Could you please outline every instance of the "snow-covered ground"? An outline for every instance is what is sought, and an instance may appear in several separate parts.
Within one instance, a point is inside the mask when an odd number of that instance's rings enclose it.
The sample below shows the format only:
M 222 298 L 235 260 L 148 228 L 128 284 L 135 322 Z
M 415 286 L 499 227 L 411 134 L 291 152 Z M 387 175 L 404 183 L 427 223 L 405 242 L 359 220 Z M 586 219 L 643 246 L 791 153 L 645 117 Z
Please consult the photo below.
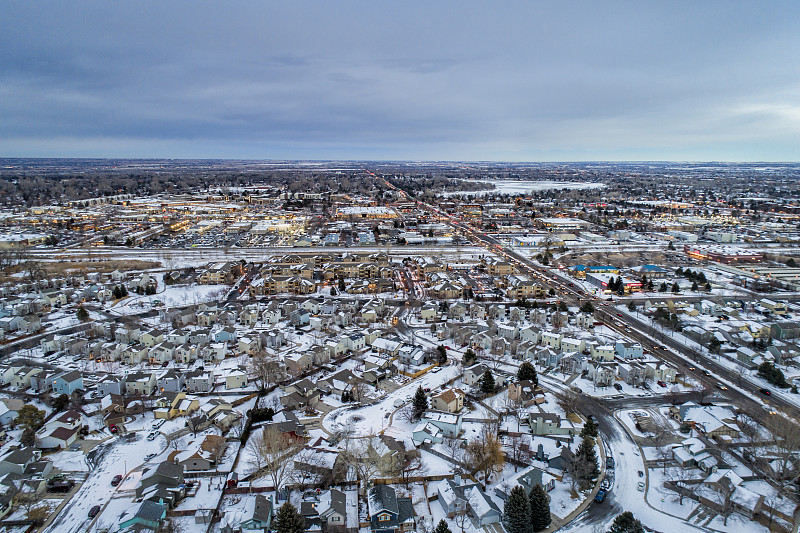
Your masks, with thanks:
M 161 453 L 167 447 L 164 437 L 148 442 L 142 434 L 135 441 L 129 441 L 116 437 L 95 447 L 92 455 L 94 460 L 90 465 L 89 474 L 82 486 L 72 497 L 56 518 L 45 531 L 49 533 L 76 533 L 86 531 L 88 511 L 95 505 L 105 505 L 112 497 L 116 489 L 110 485 L 114 475 L 124 475 L 144 463 L 144 457 L 151 453 Z M 123 490 L 124 481 L 117 490 Z

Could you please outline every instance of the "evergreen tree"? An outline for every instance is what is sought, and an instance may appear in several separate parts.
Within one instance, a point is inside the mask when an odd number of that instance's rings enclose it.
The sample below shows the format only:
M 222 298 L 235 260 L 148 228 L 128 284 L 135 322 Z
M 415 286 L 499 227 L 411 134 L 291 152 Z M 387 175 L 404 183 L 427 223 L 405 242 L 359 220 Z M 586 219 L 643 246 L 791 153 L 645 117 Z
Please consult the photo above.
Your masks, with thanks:
M 632 300 L 628 305 L 628 310 L 631 312 L 635 312 L 636 310 L 636 306 L 634 302 Z
M 304 533 L 305 527 L 304 518 L 299 514 L 294 506 L 287 502 L 280 507 L 275 519 L 275 528 L 277 533 Z
M 580 434 L 581 437 L 593 437 L 591 438 L 597 437 L 598 433 L 598 429 L 593 419 L 594 418 L 589 417 L 586 422 Z
M 531 491 L 529 495 L 529 500 L 531 512 L 531 525 L 534 532 L 546 529 L 551 524 L 550 504 L 548 496 L 540 484 L 536 484 Z
M 675 250 L 674 242 L 670 241 L 667 248 L 669 249 L 667 250 Z
M 434 530 L 434 533 L 452 533 L 444 519 L 441 519 Z
M 632 513 L 626 510 L 615 518 L 610 529 L 609 529 L 608 533 L 644 533 L 644 529 L 640 521 L 634 517 Z
M 538 382 L 538 378 L 537 373 L 533 365 L 529 362 L 525 360 L 518 369 L 517 376 L 518 380 L 523 381 L 527 380 L 533 382 L 535 386 Z
M 584 471 L 584 479 L 589 480 L 595 479 L 599 474 L 599 467 L 594 445 L 594 440 L 588 436 L 584 436 L 582 441 L 577 450 L 576 455 L 586 463 L 587 467 Z
M 695 280 L 692 285 L 691 287 L 691 291 L 698 291 L 698 284 Z
M 680 291 L 680 287 L 677 282 L 674 282 L 672 286 L 672 292 L 675 293 L 679 293 Z
M 338 290 L 340 293 L 345 292 L 346 288 L 345 281 L 343 277 L 340 277 L 338 283 Z
M 79 320 L 83 322 L 88 320 L 89 319 L 89 315 L 88 313 L 83 306 L 79 306 L 76 312 L 76 315 Z
M 495 382 L 491 373 L 488 369 L 483 375 L 481 379 L 480 386 L 480 390 L 485 393 L 489 394 L 494 392 L 495 388 Z
M 476 363 L 477 357 L 476 355 L 471 348 L 468 348 L 465 352 L 462 361 L 463 367 L 467 367 L 471 366 Z
M 531 533 L 532 529 L 531 511 L 530 502 L 522 486 L 516 485 L 510 492 L 509 496 L 505 502 L 503 516 L 503 524 L 508 533 Z
M 712 289 L 710 283 L 706 283 L 705 286 L 705 290 L 707 291 L 711 291 Z
M 423 388 L 419 386 L 413 398 L 412 403 L 413 414 L 415 419 L 419 419 L 428 407 L 428 401 Z

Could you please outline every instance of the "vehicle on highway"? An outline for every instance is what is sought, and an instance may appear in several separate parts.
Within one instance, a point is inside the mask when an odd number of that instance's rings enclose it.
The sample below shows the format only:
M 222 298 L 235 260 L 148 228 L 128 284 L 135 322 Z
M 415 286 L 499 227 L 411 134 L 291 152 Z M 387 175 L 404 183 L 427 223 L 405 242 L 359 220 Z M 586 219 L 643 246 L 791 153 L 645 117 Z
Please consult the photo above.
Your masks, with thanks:
M 122 475 L 117 474 L 117 475 L 114 476 L 111 481 L 111 485 L 116 487 L 122 480 Z
M 101 509 L 100 505 L 94 505 L 89 511 L 88 516 L 89 518 L 93 518 L 98 515 Z
M 765 388 L 760 388 L 759 391 L 761 393 L 768 396 L 771 395 L 771 391 L 769 389 Z
M 604 489 L 599 489 L 594 499 L 596 503 L 602 503 L 604 500 L 607 493 L 608 492 Z
M 721 383 L 717 383 L 716 386 L 719 390 L 724 390 L 722 391 L 729 389 L 725 385 Z

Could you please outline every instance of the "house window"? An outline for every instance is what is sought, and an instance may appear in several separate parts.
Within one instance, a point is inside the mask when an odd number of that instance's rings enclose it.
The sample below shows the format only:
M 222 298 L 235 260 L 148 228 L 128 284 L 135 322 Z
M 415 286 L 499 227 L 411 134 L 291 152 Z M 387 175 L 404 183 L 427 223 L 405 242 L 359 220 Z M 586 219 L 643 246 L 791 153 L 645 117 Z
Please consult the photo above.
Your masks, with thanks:
M 378 520 L 381 521 L 389 521 L 391 518 L 390 514 L 384 513 L 380 515 L 379 514 Z
M 330 521 L 334 522 L 338 522 L 340 521 L 340 517 L 336 516 L 332 516 L 332 520 Z

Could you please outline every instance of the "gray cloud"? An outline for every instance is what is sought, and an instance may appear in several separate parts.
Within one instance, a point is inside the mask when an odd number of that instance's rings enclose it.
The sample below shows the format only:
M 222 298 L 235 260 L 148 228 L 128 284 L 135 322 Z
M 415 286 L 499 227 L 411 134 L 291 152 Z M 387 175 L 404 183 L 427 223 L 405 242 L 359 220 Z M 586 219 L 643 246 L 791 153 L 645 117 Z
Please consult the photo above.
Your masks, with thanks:
M 5 156 L 102 156 L 567 160 L 572 159 L 800 159 L 800 8 L 795 2 L 549 3 L 436 2 L 432 3 L 319 2 L 87 2 L 47 5 L 0 1 L 0 122 L 0 152 Z

